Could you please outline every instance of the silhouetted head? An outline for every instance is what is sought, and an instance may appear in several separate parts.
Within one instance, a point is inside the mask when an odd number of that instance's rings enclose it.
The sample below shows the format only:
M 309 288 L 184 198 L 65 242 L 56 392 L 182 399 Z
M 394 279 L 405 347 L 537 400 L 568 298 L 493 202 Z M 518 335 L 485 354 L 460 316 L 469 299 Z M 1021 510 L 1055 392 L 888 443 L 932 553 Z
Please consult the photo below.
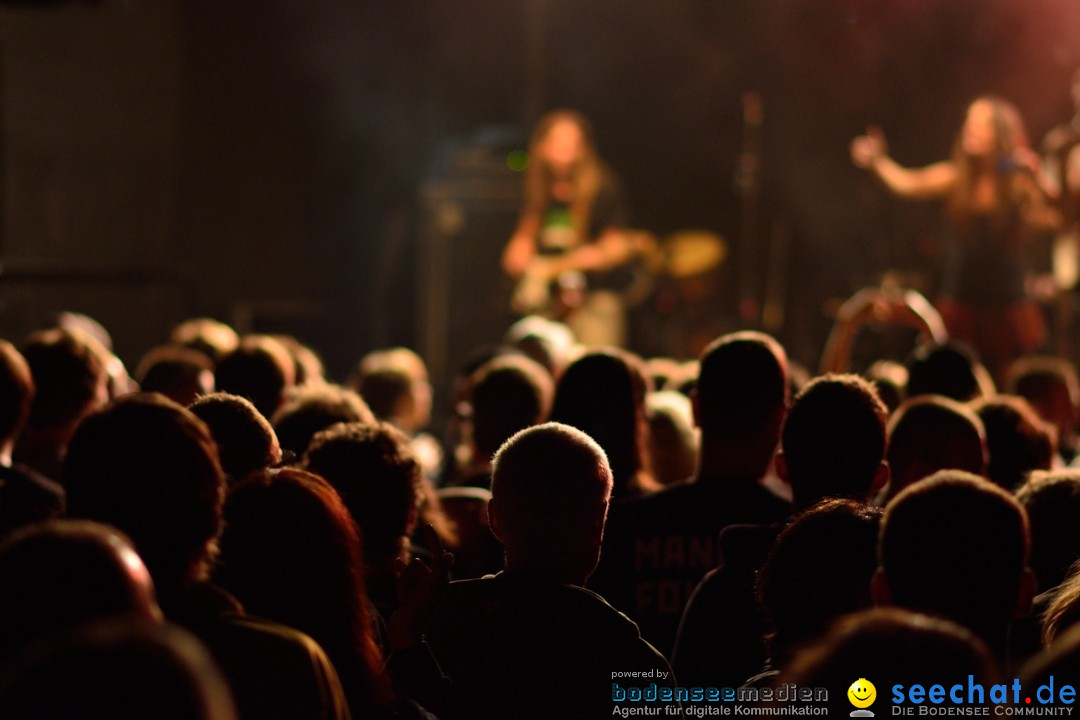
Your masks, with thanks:
M 1080 470 L 1071 469 L 1032 473 L 1026 483 L 1017 490 L 1016 497 L 1028 514 L 1031 534 L 1031 566 L 1039 581 L 1039 588 L 1045 591 L 1058 585 L 1063 581 L 1074 561 L 1080 558 L 1080 523 L 1076 522 L 1080 515 Z
M 233 328 L 219 321 L 209 318 L 194 318 L 182 322 L 173 329 L 170 335 L 170 342 L 175 345 L 191 348 L 200 351 L 215 363 L 223 357 L 237 348 L 239 344 L 239 337 Z
M 483 365 L 473 374 L 471 381 L 472 436 L 477 455 L 489 459 L 506 440 L 518 431 L 543 421 L 547 416 L 552 403 L 553 383 L 547 371 L 536 362 L 519 355 L 498 356 Z
M 407 433 L 413 433 L 425 427 L 430 421 L 432 394 L 426 366 L 421 358 L 413 351 L 403 347 L 371 352 L 362 358 L 351 382 L 352 386 L 358 391 L 378 419 L 391 422 Z
M 828 375 L 811 381 L 795 398 L 785 420 L 781 437 L 782 459 L 778 458 L 777 467 L 792 487 L 796 507 L 805 508 L 824 498 L 833 497 L 847 498 L 863 502 L 887 481 L 887 469 L 883 463 L 885 455 L 887 410 L 870 384 L 856 375 Z
M 108 398 L 108 374 L 100 355 L 92 348 L 88 339 L 81 334 L 61 329 L 52 329 L 32 333 L 21 350 L 30 368 L 37 391 L 34 397 L 29 418 L 29 426 L 36 429 L 52 429 L 72 427 L 85 415 L 106 402 Z
M 982 423 L 974 413 L 965 406 L 942 396 L 921 396 L 905 401 L 889 420 L 887 427 L 888 443 L 887 458 L 890 468 L 889 498 L 893 497 L 906 487 L 940 470 L 957 469 L 980 475 L 984 473 L 986 464 L 985 433 Z
M 115 622 L 89 627 L 54 639 L 22 656 L 8 681 L 0 689 L 0 716 L 25 720 L 52 720 L 56 718 L 108 718 L 112 720 L 140 720 L 151 717 L 160 720 L 232 720 L 236 717 L 228 687 L 208 654 L 199 641 L 179 627 Z
M 1064 446 L 1074 442 L 1077 419 L 1077 409 L 1080 404 L 1080 385 L 1074 365 L 1066 359 L 1057 357 L 1027 357 L 1016 361 L 1009 369 L 1007 383 L 1007 392 L 1025 398 L 1044 421 L 1051 423 L 1057 428 L 1059 441 Z
M 136 370 L 136 378 L 143 392 L 157 392 L 184 406 L 190 405 L 197 397 L 214 392 L 213 362 L 202 352 L 190 348 L 174 346 L 161 346 L 150 351 L 142 358 Z
M 909 689 L 914 684 L 938 683 L 947 688 L 959 683 L 966 688 L 969 681 L 984 686 L 986 694 L 1000 676 L 988 647 L 973 633 L 949 621 L 890 608 L 878 608 L 849 616 L 837 622 L 823 638 L 800 651 L 780 678 L 783 683 L 794 683 L 801 688 L 824 688 L 828 690 L 830 715 L 847 717 L 852 709 L 846 690 L 857 680 L 864 678 L 877 684 L 877 704 L 872 710 L 880 714 L 889 688 L 895 683 Z
M 871 607 L 870 581 L 877 567 L 876 545 L 882 511 L 851 500 L 831 499 L 816 505 L 799 516 L 780 534 L 758 577 L 758 595 L 774 629 L 771 644 L 773 664 L 783 666 L 791 649 L 824 633 L 833 620 L 844 614 Z
M 282 448 L 300 457 L 307 449 L 313 436 L 318 432 L 338 423 L 376 423 L 375 415 L 357 392 L 340 386 L 327 384 L 311 387 L 295 388 L 288 393 L 285 401 L 272 418 L 272 423 Z
M 949 618 L 973 630 L 998 650 L 1012 620 L 1028 612 L 1034 592 L 1034 577 L 1028 568 L 1029 534 L 1026 512 L 1011 495 L 981 477 L 957 470 L 940 472 L 905 489 L 887 505 L 879 543 L 880 574 L 875 578 L 875 600 L 880 604 L 888 604 Z
M 162 595 L 185 582 L 202 578 L 214 553 L 221 523 L 225 483 L 213 439 L 206 425 L 188 410 L 157 394 L 137 394 L 121 397 L 83 420 L 71 441 L 64 465 L 64 480 L 67 487 L 69 516 L 111 524 L 126 533 L 133 541 Z
M 711 446 L 722 445 L 735 448 L 756 447 L 762 455 L 769 455 L 762 462 L 762 474 L 777 443 L 788 400 L 789 376 L 786 353 L 774 339 L 762 333 L 746 331 L 725 335 L 712 342 L 702 354 L 698 379 L 695 389 L 695 416 L 702 433 L 702 453 L 707 452 Z
M 243 338 L 238 347 L 221 358 L 216 367 L 216 382 L 218 390 L 243 397 L 251 401 L 264 417 L 271 417 L 283 401 L 285 392 L 295 384 L 295 368 L 292 358 L 283 345 L 272 337 L 252 335 Z
M 646 488 L 650 482 L 644 399 L 649 389 L 641 360 L 628 353 L 614 349 L 589 352 L 570 364 L 557 382 L 550 420 L 579 428 L 604 448 L 615 482 L 615 496 L 641 491 L 644 480 Z
M 0 547 L 0 631 L 0 654 L 9 656 L 27 643 L 54 632 L 112 617 L 158 621 L 161 617 L 149 573 L 128 539 L 114 528 L 88 521 L 53 520 L 15 532 Z
M 493 532 L 506 548 L 507 569 L 552 580 L 582 585 L 598 563 L 602 535 L 613 484 L 610 468 L 603 449 L 586 434 L 567 425 L 550 422 L 518 432 L 500 448 L 494 459 L 489 515 Z
M 906 391 L 907 399 L 923 395 L 939 395 L 962 402 L 994 392 L 987 371 L 981 366 L 970 348 L 955 340 L 939 345 L 922 345 L 916 348 L 907 359 L 908 379 Z
M 1024 399 L 1016 396 L 998 395 L 976 401 L 972 408 L 982 422 L 985 429 L 988 455 L 987 478 L 1005 490 L 1012 492 L 1024 482 L 1028 473 L 1034 470 L 1048 470 L 1056 453 L 1056 433 L 1051 426 L 1043 422 Z
M 231 482 L 239 481 L 252 472 L 272 466 L 281 460 L 281 452 L 276 435 L 269 423 L 250 401 L 236 395 L 221 392 L 200 397 L 188 408 L 209 427 L 217 447 L 222 468 Z
M 398 556 L 415 528 L 418 519 L 420 467 L 410 448 L 408 439 L 389 423 L 381 422 L 374 424 L 352 423 L 338 424 L 316 434 L 304 458 L 303 468 L 326 479 L 340 495 L 363 535 L 366 564 L 384 569 Z
M 336 491 L 324 479 L 303 470 L 289 469 L 256 472 L 230 490 L 225 507 L 225 530 L 222 534 L 220 559 L 213 578 L 238 599 L 249 613 L 285 624 L 308 634 L 327 651 L 357 712 L 362 701 L 384 700 L 389 690 L 382 678 L 382 661 L 374 641 L 374 627 L 365 592 L 360 533 Z

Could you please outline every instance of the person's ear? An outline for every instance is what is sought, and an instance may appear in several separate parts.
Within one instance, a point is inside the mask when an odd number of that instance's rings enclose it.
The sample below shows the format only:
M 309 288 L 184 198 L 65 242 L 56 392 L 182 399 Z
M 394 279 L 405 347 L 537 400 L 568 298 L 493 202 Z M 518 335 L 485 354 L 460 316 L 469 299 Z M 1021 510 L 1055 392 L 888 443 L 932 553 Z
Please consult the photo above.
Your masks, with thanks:
M 883 490 L 890 480 L 891 474 L 891 469 L 887 461 L 883 459 L 880 463 L 876 471 L 870 488 L 868 494 L 868 500 L 871 501 Z
M 1022 573 L 1019 584 L 1016 601 L 1012 615 L 1013 619 L 1021 619 L 1027 617 L 1031 614 L 1034 599 L 1038 591 L 1038 585 L 1036 576 L 1030 567 L 1025 567 Z
M 872 602 L 875 607 L 887 607 L 893 604 L 892 595 L 883 569 L 878 567 L 871 579 L 870 590 Z

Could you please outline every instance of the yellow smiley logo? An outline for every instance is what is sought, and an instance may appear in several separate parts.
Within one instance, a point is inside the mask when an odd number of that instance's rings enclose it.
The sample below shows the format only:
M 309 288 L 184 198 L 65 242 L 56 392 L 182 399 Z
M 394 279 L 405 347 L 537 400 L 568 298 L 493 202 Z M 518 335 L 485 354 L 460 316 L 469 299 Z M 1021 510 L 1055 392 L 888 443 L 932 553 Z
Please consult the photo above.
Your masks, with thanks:
M 849 687 L 847 692 L 848 698 L 852 705 L 861 709 L 866 708 L 873 704 L 876 698 L 876 689 L 874 685 L 864 678 L 860 678 Z

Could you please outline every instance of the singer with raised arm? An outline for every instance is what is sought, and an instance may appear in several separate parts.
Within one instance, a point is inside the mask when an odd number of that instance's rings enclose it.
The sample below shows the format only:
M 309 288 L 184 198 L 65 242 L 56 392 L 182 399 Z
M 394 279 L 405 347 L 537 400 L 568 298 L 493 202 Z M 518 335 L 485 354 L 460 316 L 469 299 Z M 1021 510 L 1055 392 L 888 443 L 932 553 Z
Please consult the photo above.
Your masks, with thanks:
M 626 208 L 618 180 L 597 155 L 590 121 L 574 110 L 553 110 L 540 119 L 531 137 L 528 168 L 525 173 L 525 205 L 514 234 L 503 251 L 502 262 L 504 270 L 519 281 L 513 297 L 513 310 L 523 314 L 539 313 L 567 322 L 584 345 L 623 346 L 626 336 L 626 311 L 619 292 L 629 262 L 650 242 L 647 235 L 628 230 Z
M 855 164 L 872 172 L 894 195 L 908 199 L 944 199 L 949 239 L 937 306 L 951 335 L 972 345 L 999 379 L 1010 361 L 1037 348 L 1045 341 L 1045 324 L 1039 307 L 1027 296 L 1024 244 L 1031 230 L 1053 228 L 1059 223 L 1059 214 L 1052 208 L 1038 180 L 1038 157 L 1030 150 L 1020 114 L 1012 104 L 994 96 L 983 96 L 970 103 L 950 159 L 919 168 L 902 167 L 889 156 L 883 131 L 871 126 L 865 135 L 853 139 L 850 156 Z

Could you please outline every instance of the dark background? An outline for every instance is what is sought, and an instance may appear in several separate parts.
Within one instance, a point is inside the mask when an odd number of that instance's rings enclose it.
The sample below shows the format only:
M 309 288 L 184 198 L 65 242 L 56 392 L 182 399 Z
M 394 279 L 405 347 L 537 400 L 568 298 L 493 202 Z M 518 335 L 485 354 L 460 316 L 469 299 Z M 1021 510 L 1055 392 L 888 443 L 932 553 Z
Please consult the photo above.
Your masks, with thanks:
M 520 179 L 498 162 L 524 139 L 539 113 L 556 106 L 574 106 L 594 121 L 601 153 L 623 178 L 637 224 L 658 233 L 697 226 L 725 235 L 734 250 L 708 312 L 733 327 L 741 258 L 739 200 L 732 183 L 742 139 L 741 95 L 755 89 L 764 99 L 762 210 L 753 256 L 767 257 L 770 237 L 783 239 L 789 259 L 780 277 L 787 313 L 773 329 L 800 360 L 813 363 L 828 326 L 827 305 L 894 267 L 932 294 L 939 209 L 890 200 L 848 160 L 847 143 L 871 121 L 885 127 L 895 158 L 910 165 L 946 158 L 968 102 L 979 93 L 996 92 L 1018 103 L 1034 140 L 1070 115 L 1069 78 L 1080 62 L 1080 5 L 1073 0 L 665 0 L 102 0 L 94 3 L 8 3 L 0 7 L 2 220 L 0 240 L 0 334 L 17 340 L 64 308 L 88 311 L 113 331 L 120 356 L 131 364 L 185 315 L 211 314 L 247 330 L 291 332 L 319 348 L 338 377 L 367 349 L 398 342 L 424 348 L 436 319 L 450 329 L 500 324 L 506 309 L 467 301 L 460 293 L 484 286 L 506 289 L 494 259 L 513 221 Z M 431 244 L 440 237 L 429 195 L 447 182 L 461 191 L 468 237 L 443 248 L 467 280 L 451 286 L 446 318 L 431 316 Z

